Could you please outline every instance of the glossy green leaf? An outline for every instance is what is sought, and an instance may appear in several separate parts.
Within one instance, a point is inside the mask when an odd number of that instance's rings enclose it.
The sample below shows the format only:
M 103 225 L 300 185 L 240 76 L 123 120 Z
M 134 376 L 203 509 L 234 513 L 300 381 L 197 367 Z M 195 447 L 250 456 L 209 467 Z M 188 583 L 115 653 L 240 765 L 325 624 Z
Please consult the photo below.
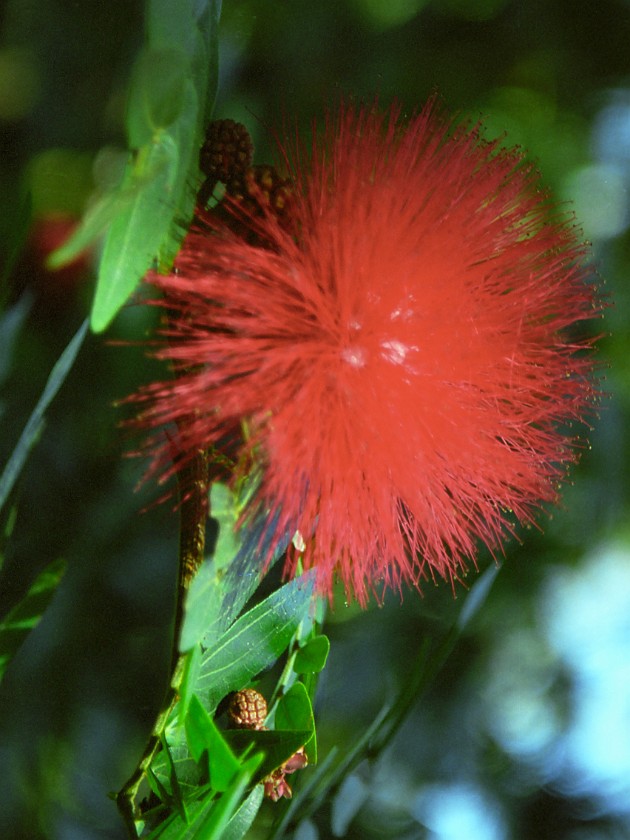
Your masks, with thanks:
M 225 828 L 222 836 L 222 840 L 243 840 L 253 823 L 262 803 L 264 795 L 263 785 L 259 784 L 255 786 L 246 799 L 231 818 Z
M 217 637 L 226 629 L 224 625 L 224 613 L 222 608 L 224 596 L 223 577 L 217 571 L 213 560 L 206 560 L 197 572 L 189 588 L 186 598 L 184 610 L 184 617 L 179 642 L 180 652 L 185 653 L 189 651 L 198 644 L 210 628 L 215 628 Z
M 302 647 L 297 652 L 293 667 L 295 672 L 301 674 L 320 672 L 325 666 L 330 649 L 330 643 L 328 637 L 324 635 L 317 635 L 312 638 Z
M 166 739 L 168 750 L 162 749 L 153 760 L 151 764 L 151 771 L 170 798 L 181 801 L 190 801 L 194 799 L 199 788 L 205 779 L 199 765 L 192 757 L 189 749 L 184 728 L 178 726 L 174 730 L 167 732 Z
M 207 623 L 203 637 L 203 643 L 206 648 L 211 648 L 239 614 L 258 586 L 263 576 L 286 549 L 286 540 L 279 540 L 275 552 L 265 565 L 263 558 L 269 556 L 265 534 L 273 534 L 273 523 L 266 514 L 262 514 L 254 521 L 237 528 L 246 501 L 255 491 L 258 479 L 253 475 L 234 491 L 220 485 L 212 488 L 211 501 L 213 516 L 219 524 L 219 534 L 213 557 L 213 561 L 221 578 L 221 609 L 217 620 Z
M 174 11 L 172 2 L 150 0 L 147 12 L 147 50 L 137 66 L 127 124 L 131 145 L 138 143 L 138 158 L 129 169 L 127 181 L 131 180 L 133 188 L 139 180 L 143 186 L 135 192 L 132 204 L 115 219 L 106 238 L 91 321 L 92 328 L 98 332 L 106 327 L 152 265 L 163 271 L 170 268 L 194 209 L 195 186 L 199 181 L 198 155 L 203 129 L 214 99 L 218 74 L 218 27 L 221 5 L 218 1 L 183 0 Z M 146 166 L 152 175 L 146 180 Z
M 67 346 L 54 366 L 48 378 L 45 388 L 40 397 L 0 478 L 0 509 L 3 507 L 29 455 L 43 428 L 45 412 L 59 390 L 75 361 L 87 331 L 87 322 L 84 322 Z
M 17 340 L 31 308 L 32 299 L 27 293 L 0 316 L 0 385 L 4 383 L 10 372 L 13 358 L 13 353 Z
M 185 719 L 185 730 L 190 752 L 195 761 L 200 762 L 203 755 L 207 753 L 210 783 L 215 791 L 221 792 L 227 790 L 240 768 L 240 763 L 226 742 L 197 697 L 193 695 L 190 702 L 188 712 Z
M 188 651 L 184 665 L 182 679 L 178 689 L 179 694 L 178 713 L 181 717 L 185 719 L 198 676 L 201 662 L 201 647 L 197 644 Z
M 250 752 L 261 753 L 264 757 L 257 773 L 257 778 L 263 778 L 290 758 L 293 754 L 307 743 L 312 733 L 308 730 L 287 731 L 273 730 L 227 730 L 223 735 L 233 751 L 239 754 Z
M 57 559 L 47 566 L 37 577 L 25 596 L 5 617 L 0 623 L 0 678 L 1 680 L 10 661 L 27 636 L 38 623 L 44 611 L 52 598 L 65 571 L 65 562 Z
M 95 203 L 76 233 L 48 259 L 50 267 L 58 267 L 74 258 L 97 237 L 106 232 L 90 326 L 97 332 L 105 329 L 151 266 L 165 272 L 170 269 L 194 210 L 195 192 L 199 182 L 198 155 L 204 128 L 214 101 L 218 76 L 218 25 L 221 8 L 220 0 L 181 0 L 175 8 L 171 0 L 149 0 L 147 11 L 147 43 L 136 65 L 131 85 L 126 124 L 130 147 L 135 150 L 121 183 Z
M 218 42 L 217 33 L 221 10 L 221 0 L 179 0 L 177 14 L 173 14 L 173 0 L 150 0 L 147 11 L 147 31 L 149 44 L 157 48 L 171 48 L 175 43 L 187 55 L 191 57 L 192 76 L 204 108 L 204 117 L 208 116 L 212 107 L 216 90 L 218 70 Z
M 210 508 L 213 518 L 218 525 L 218 532 L 212 557 L 201 566 L 190 586 L 185 605 L 184 619 L 180 636 L 180 652 L 186 652 L 203 639 L 206 646 L 210 646 L 226 629 L 230 620 L 236 618 L 236 614 L 225 609 L 224 602 L 228 593 L 225 579 L 224 570 L 236 557 L 241 547 L 241 536 L 235 533 L 235 528 L 238 517 L 235 494 L 226 486 L 220 483 L 213 483 L 210 493 Z
M 166 806 L 170 811 L 175 810 L 181 813 L 180 809 L 176 807 L 173 798 L 157 776 L 153 772 L 149 767 L 146 777 L 148 783 L 151 790 L 160 801 L 160 807 L 162 811 Z
M 474 583 L 466 597 L 457 620 L 457 628 L 462 632 L 485 602 L 500 570 L 500 565 L 490 565 Z
M 232 691 L 241 689 L 258 674 L 273 665 L 286 648 L 303 618 L 308 614 L 313 593 L 313 579 L 311 575 L 298 578 L 285 585 L 235 622 L 215 646 L 210 649 L 203 655 L 196 689 L 210 713 L 214 710 L 222 698 Z
M 211 787 L 196 789 L 196 799 L 187 806 L 187 820 L 176 814 L 172 815 L 149 834 L 146 840 L 223 840 L 231 822 L 238 814 L 245 803 L 241 803 L 246 790 L 259 767 L 260 757 L 254 756 L 241 766 L 229 788 L 217 800 Z
M 241 517 L 245 501 L 255 490 L 257 478 L 246 481 L 236 492 L 221 483 L 213 483 L 210 494 L 210 508 L 213 519 L 218 526 L 218 532 L 212 556 L 206 560 L 196 575 L 190 587 L 186 600 L 182 630 L 180 636 L 180 651 L 185 652 L 202 640 L 205 648 L 213 648 L 217 642 L 237 617 L 244 605 L 256 589 L 263 575 L 279 556 L 284 552 L 287 540 L 280 540 L 277 549 L 266 567 L 261 559 L 266 553 L 264 533 L 266 528 L 273 532 L 273 525 L 264 514 L 246 527 L 235 528 Z
M 187 83 L 183 96 L 182 114 L 173 128 L 162 130 L 155 135 L 150 144 L 142 147 L 129 166 L 122 190 L 134 194 L 131 203 L 115 218 L 108 231 L 99 268 L 97 287 L 91 318 L 92 329 L 97 332 L 103 330 L 136 287 L 140 280 L 155 261 L 162 241 L 166 235 L 186 182 L 187 173 L 182 163 L 179 135 L 192 133 L 197 107 L 196 96 L 192 85 Z
M 161 755 L 165 762 L 166 774 L 169 784 L 165 784 L 153 773 L 152 768 L 150 774 L 153 778 L 154 785 L 152 786 L 155 792 L 173 809 L 179 814 L 184 822 L 188 822 L 185 802 L 186 796 L 180 784 L 177 765 L 171 749 L 166 739 L 162 737 L 162 746 Z M 190 759 L 191 763 L 197 765 Z
M 310 700 L 307 692 L 302 683 L 296 682 L 289 689 L 279 700 L 274 719 L 276 729 L 287 730 L 303 729 L 312 732 L 314 728 L 314 719 Z
M 236 527 L 240 514 L 238 507 L 238 500 L 234 492 L 226 485 L 216 481 L 211 487 L 210 496 L 210 509 L 213 517 L 219 525 L 219 532 L 213 556 L 214 563 L 218 572 L 227 567 L 236 555 L 241 545 L 241 540 L 236 531 Z
M 192 582 L 186 600 L 182 630 L 180 636 L 180 651 L 185 652 L 202 640 L 205 648 L 212 648 L 237 617 L 243 606 L 256 589 L 265 571 L 259 556 L 265 551 L 261 546 L 262 532 L 267 522 L 263 516 L 250 526 L 236 529 L 242 513 L 244 501 L 255 490 L 256 478 L 246 482 L 237 492 L 222 483 L 213 483 L 210 493 L 210 509 L 218 530 L 212 556 L 202 566 Z M 285 548 L 281 543 L 269 567 Z
M 181 113 L 184 87 L 188 72 L 189 62 L 185 54 L 177 49 L 162 47 L 144 49 L 136 62 L 129 96 L 127 122 L 128 141 L 131 148 L 137 149 L 151 142 L 156 133 L 161 129 L 168 128 Z
M 260 764 L 260 756 L 254 756 L 245 762 L 228 790 L 214 803 L 212 808 L 194 817 L 190 827 L 190 833 L 185 836 L 185 840 L 222 840 L 225 831 L 241 802 L 245 792 Z
M 98 198 L 87 210 L 80 223 L 69 238 L 58 248 L 47 257 L 46 262 L 47 267 L 53 270 L 57 269 L 72 261 L 76 258 L 102 235 L 117 216 L 130 206 L 142 185 L 130 183 L 127 179 L 125 189 L 121 186 L 111 189 Z
M 276 730 L 301 730 L 309 732 L 309 736 L 304 742 L 309 761 L 313 764 L 317 763 L 317 744 L 313 711 L 311 701 L 304 685 L 297 681 L 280 699 L 275 712 L 274 721 Z

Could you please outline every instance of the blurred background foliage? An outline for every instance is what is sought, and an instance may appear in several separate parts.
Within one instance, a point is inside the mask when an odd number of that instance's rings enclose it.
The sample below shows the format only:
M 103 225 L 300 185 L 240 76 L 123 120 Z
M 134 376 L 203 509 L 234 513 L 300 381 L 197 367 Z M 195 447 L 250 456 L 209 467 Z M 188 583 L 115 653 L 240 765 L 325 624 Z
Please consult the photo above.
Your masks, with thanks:
M 300 840 L 331 837 L 451 840 L 599 840 L 630 837 L 630 541 L 628 483 L 629 344 L 630 2 L 616 0 L 224 0 L 221 33 L 221 74 L 216 115 L 245 121 L 254 136 L 259 163 L 272 156 L 272 132 L 295 122 L 304 129 L 341 95 L 389 102 L 396 96 L 410 113 L 437 89 L 448 108 L 485 125 L 485 132 L 528 150 L 557 199 L 573 210 L 592 246 L 594 268 L 615 305 L 607 311 L 601 344 L 605 399 L 580 465 L 563 494 L 563 507 L 506 546 L 505 561 L 488 600 L 430 691 L 419 702 L 395 741 L 376 761 L 363 763 L 319 810 L 301 820 L 293 833 Z M 6 613 L 45 564 L 62 557 L 68 568 L 51 607 L 8 670 L 0 698 L 0 836 L 10 838 L 123 838 L 123 828 L 107 793 L 119 788 L 135 764 L 165 687 L 175 581 L 177 519 L 168 506 L 152 506 L 152 488 L 133 492 L 143 467 L 124 456 L 132 444 L 118 425 L 125 412 L 113 403 L 158 373 L 138 344 L 151 330 L 151 314 L 132 302 L 105 336 L 88 337 L 75 366 L 47 416 L 46 425 L 2 521 L 0 611 Z M 95 193 L 114 180 L 124 158 L 124 108 L 131 66 L 143 39 L 143 3 L 138 0 L 4 0 L 0 23 L 0 269 L 20 255 L 4 280 L 0 377 L 0 458 L 7 460 L 58 356 L 88 311 L 93 289 L 93 255 L 53 275 L 42 258 L 66 236 Z M 333 646 L 316 705 L 322 759 L 334 745 L 343 752 L 405 680 L 423 637 L 442 635 L 460 608 L 447 586 L 428 586 L 422 598 L 413 591 L 364 613 L 339 601 L 326 624 Z M 264 838 L 273 813 L 270 805 L 251 836 Z

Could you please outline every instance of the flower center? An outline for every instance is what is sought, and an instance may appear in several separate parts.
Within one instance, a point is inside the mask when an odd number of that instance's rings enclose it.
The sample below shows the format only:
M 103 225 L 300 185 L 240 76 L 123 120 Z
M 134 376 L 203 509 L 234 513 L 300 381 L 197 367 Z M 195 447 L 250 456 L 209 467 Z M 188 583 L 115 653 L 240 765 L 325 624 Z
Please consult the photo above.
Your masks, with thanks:
M 353 367 L 358 368 L 364 367 L 367 362 L 367 352 L 365 348 L 357 345 L 351 345 L 343 348 L 341 351 L 341 356 L 343 360 Z

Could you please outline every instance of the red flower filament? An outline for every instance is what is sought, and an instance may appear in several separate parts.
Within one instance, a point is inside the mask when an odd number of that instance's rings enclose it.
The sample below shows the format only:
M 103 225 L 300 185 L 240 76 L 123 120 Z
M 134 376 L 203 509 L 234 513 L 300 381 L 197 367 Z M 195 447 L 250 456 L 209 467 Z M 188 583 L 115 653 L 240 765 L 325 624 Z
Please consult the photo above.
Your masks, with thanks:
M 171 316 L 161 357 L 172 360 L 178 375 L 170 382 L 151 385 L 138 397 L 147 403 L 138 422 L 147 429 L 176 422 L 182 458 L 216 444 L 245 420 L 251 434 L 246 446 L 260 465 L 262 479 L 249 511 L 274 515 L 278 535 L 297 529 L 304 538 L 303 567 L 316 569 L 319 590 L 329 594 L 336 573 L 363 604 L 370 592 L 420 581 L 425 576 L 457 579 L 474 560 L 479 541 L 495 551 L 517 522 L 529 522 L 538 507 L 556 499 L 558 486 L 577 449 L 568 424 L 584 417 L 596 401 L 588 339 L 569 338 L 567 330 L 602 309 L 589 281 L 578 231 L 554 210 L 534 170 L 518 153 L 480 139 L 478 128 L 456 127 L 438 113 L 432 101 L 405 126 L 397 110 L 341 108 L 307 152 L 300 143 L 280 150 L 294 185 L 290 230 L 269 209 L 255 225 L 262 246 L 233 233 L 207 215 L 190 229 L 172 275 L 149 278 L 164 294 Z M 153 469 L 168 473 L 169 445 L 152 434 Z M 291 575 L 297 559 L 289 557 L 286 570 Z

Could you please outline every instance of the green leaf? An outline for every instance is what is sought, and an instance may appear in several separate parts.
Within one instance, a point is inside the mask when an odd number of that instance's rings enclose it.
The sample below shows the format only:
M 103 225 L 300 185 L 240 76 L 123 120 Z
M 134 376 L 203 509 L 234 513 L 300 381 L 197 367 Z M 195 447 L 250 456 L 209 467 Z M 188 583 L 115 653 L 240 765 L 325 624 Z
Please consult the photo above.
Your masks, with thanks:
M 129 207 L 140 188 L 140 185 L 131 183 L 127 180 L 121 180 L 120 184 L 108 190 L 97 199 L 86 211 L 80 223 L 69 238 L 46 258 L 46 266 L 54 271 L 75 259 L 106 231 L 108 227 L 119 214 Z M 122 183 L 127 184 L 123 189 Z
M 236 530 L 237 524 L 240 514 L 238 507 L 238 501 L 236 496 L 227 485 L 215 481 L 211 487 L 210 496 L 210 509 L 212 513 L 212 518 L 218 523 L 219 531 L 213 559 L 218 572 L 228 566 L 240 548 L 241 542 Z
M 165 803 L 179 814 L 184 822 L 188 823 L 184 794 L 180 785 L 178 776 L 176 763 L 169 745 L 163 736 L 161 742 L 162 746 L 161 755 L 164 760 L 168 782 L 168 785 L 164 784 L 151 768 L 149 774 L 152 778 L 151 788 L 162 798 Z
M 209 787 L 197 791 L 197 799 L 187 807 L 187 822 L 179 815 L 173 814 L 157 827 L 148 835 L 147 840 L 222 840 L 232 819 L 239 813 L 239 806 L 246 790 L 259 766 L 260 760 L 259 756 L 254 756 L 243 764 L 231 785 L 220 798 L 216 799 L 213 790 Z
M 65 562 L 57 559 L 47 566 L 37 577 L 25 596 L 6 616 L 0 623 L 0 681 L 10 661 L 26 637 L 37 624 L 53 596 L 60 581 L 65 571 Z
M 312 733 L 314 729 L 314 719 L 310 699 L 306 690 L 302 683 L 296 682 L 291 687 L 279 700 L 274 719 L 276 729 L 287 730 L 303 729 Z
M 289 731 L 273 730 L 245 730 L 228 730 L 223 733 L 226 740 L 234 752 L 241 754 L 251 751 L 264 755 L 256 777 L 262 779 L 286 761 L 298 750 L 305 745 L 312 733 L 308 730 Z
M 203 129 L 215 97 L 218 72 L 218 27 L 221 5 L 218 1 L 182 0 L 174 14 L 172 1 L 151 0 L 147 14 L 148 49 L 138 63 L 127 122 L 127 128 L 131 143 L 138 143 L 138 159 L 129 169 L 127 183 L 131 180 L 132 186 L 143 185 L 134 196 L 131 206 L 123 211 L 112 224 L 105 243 L 91 320 L 92 330 L 104 330 L 155 261 L 159 271 L 169 270 L 194 209 L 195 187 L 199 180 L 198 155 Z
M 217 638 L 225 630 L 223 604 L 224 597 L 223 578 L 217 571 L 214 561 L 208 559 L 200 567 L 190 585 L 186 598 L 184 608 L 184 617 L 179 642 L 180 652 L 185 653 L 197 646 L 209 629 L 214 627 Z
M 178 713 L 182 718 L 186 717 L 190 701 L 192 697 L 199 672 L 201 661 L 201 647 L 197 644 L 188 651 L 184 665 L 182 679 L 178 689 L 179 694 Z
M 319 673 L 325 666 L 330 649 L 330 643 L 328 637 L 324 635 L 317 635 L 312 638 L 301 648 L 297 652 L 293 667 L 295 672 L 300 674 L 315 673 Z
M 153 793 L 158 797 L 161 803 L 158 807 L 163 813 L 165 806 L 171 811 L 175 810 L 183 814 L 183 803 L 177 803 L 161 782 L 159 778 L 155 775 L 149 766 L 146 776 L 147 782 Z
M 244 794 L 260 764 L 260 756 L 254 756 L 244 764 L 230 787 L 210 809 L 206 810 L 195 817 L 190 827 L 190 833 L 185 836 L 185 840 L 222 840 L 227 826 L 238 808 Z
M 128 207 L 118 214 L 108 230 L 99 269 L 96 293 L 91 318 L 92 329 L 97 332 L 103 330 L 136 287 L 157 256 L 160 244 L 170 224 L 182 184 L 181 179 L 180 151 L 174 130 L 162 130 L 155 135 L 150 144 L 143 146 L 134 160 L 129 164 L 122 188 L 134 196 Z M 196 110 L 196 102 L 190 101 L 191 91 L 189 85 L 186 90 L 187 100 L 183 105 L 184 113 L 178 122 L 191 118 Z
M 184 707 L 190 708 L 193 693 L 199 695 L 208 714 L 212 714 L 221 699 L 231 691 L 242 688 L 260 671 L 271 666 L 287 647 L 297 627 L 309 610 L 313 587 L 312 576 L 305 576 L 286 585 L 240 619 L 222 636 L 212 649 L 202 654 L 198 671 L 196 663 L 187 664 L 184 673 L 185 686 Z M 169 754 L 177 773 L 178 784 L 186 801 L 192 795 L 201 778 L 198 765 L 192 758 L 181 727 L 175 723 L 167 728 L 166 735 L 170 750 Z M 156 756 L 150 767 L 166 790 L 170 790 L 171 784 L 168 766 L 163 752 Z M 193 673 L 198 673 L 196 680 Z
M 203 117 L 207 117 L 211 111 L 216 91 L 218 72 L 218 27 L 221 11 L 221 0 L 179 0 L 177 14 L 173 14 L 173 0 L 150 0 L 147 11 L 147 31 L 149 44 L 157 48 L 171 48 L 176 43 L 184 54 L 191 57 L 193 77 L 204 110 Z
M 217 728 L 197 697 L 193 695 L 190 702 L 188 712 L 185 719 L 185 727 L 186 735 L 191 754 L 196 761 L 200 762 L 203 754 L 207 752 L 210 783 L 213 789 L 220 792 L 226 791 L 239 771 L 240 763 Z
M 291 687 L 280 699 L 275 711 L 274 722 L 276 730 L 303 730 L 309 732 L 309 737 L 303 742 L 310 762 L 313 764 L 317 763 L 317 746 L 314 716 L 311 701 L 305 686 L 301 682 L 296 682 Z
M 42 431 L 45 412 L 56 395 L 73 365 L 87 331 L 87 322 L 84 322 L 67 346 L 54 366 L 48 378 L 45 388 L 28 421 L 13 452 L 0 477 L 0 509 L 3 507 L 26 461 L 31 450 Z
M 258 783 L 253 789 L 247 798 L 231 818 L 228 823 L 222 835 L 222 840 L 243 840 L 249 829 L 252 825 L 262 803 L 264 795 L 264 790 L 262 785 Z
M 204 563 L 193 580 L 185 603 L 184 618 L 180 639 L 180 651 L 184 653 L 201 640 L 206 648 L 213 647 L 237 617 L 244 605 L 256 589 L 263 575 L 285 551 L 289 539 L 279 539 L 276 550 L 266 567 L 260 559 L 266 556 L 269 536 L 273 531 L 273 523 L 263 513 L 253 523 L 237 528 L 246 501 L 255 491 L 258 479 L 252 476 L 236 492 L 221 483 L 212 484 L 210 495 L 210 508 L 213 520 L 218 524 L 218 533 L 212 557 Z
M 10 372 L 14 347 L 31 308 L 32 300 L 29 295 L 23 295 L 16 303 L 3 313 L 0 319 L 0 386 L 4 381 Z
M 457 628 L 461 631 L 465 628 L 486 600 L 500 570 L 500 565 L 490 565 L 479 577 L 472 586 L 470 591 L 466 597 L 464 603 L 457 620 Z
M 212 713 L 222 698 L 232 691 L 241 689 L 257 674 L 273 665 L 289 644 L 300 623 L 309 610 L 313 593 L 313 575 L 305 575 L 286 584 L 235 622 L 215 646 L 203 655 L 196 691 L 204 700 L 204 705 Z
M 157 132 L 161 129 L 168 128 L 181 113 L 183 92 L 190 60 L 178 49 L 161 47 L 144 49 L 137 60 L 134 70 L 128 104 L 127 121 L 128 142 L 131 148 L 138 148 L 150 143 Z
M 105 194 L 88 213 L 76 233 L 48 259 L 50 267 L 59 267 L 72 259 L 107 230 L 98 276 L 97 289 L 91 316 L 91 328 L 97 332 L 105 329 L 151 267 L 155 264 L 162 272 L 170 269 L 194 210 L 196 187 L 199 181 L 198 154 L 205 126 L 215 98 L 218 75 L 218 25 L 221 8 L 220 0 L 181 0 L 174 9 L 172 0 L 150 0 L 147 12 L 147 44 L 136 64 L 131 86 L 127 116 L 127 130 L 130 146 L 136 150 L 118 187 Z
M 188 802 L 195 799 L 200 786 L 204 780 L 200 766 L 191 756 L 183 726 L 177 726 L 173 729 L 168 731 L 165 738 L 167 749 L 162 749 L 153 760 L 151 764 L 151 771 L 159 783 L 167 793 L 169 797 L 177 801 Z M 206 776 L 208 771 L 206 767 Z
M 210 646 L 227 629 L 228 623 L 236 617 L 234 610 L 225 610 L 225 604 L 228 587 L 225 578 L 224 571 L 236 557 L 241 547 L 241 536 L 234 531 L 239 517 L 236 496 L 227 486 L 220 483 L 213 483 L 210 493 L 210 508 L 212 517 L 218 525 L 218 533 L 212 558 L 201 566 L 191 584 L 186 598 L 183 624 L 180 636 L 180 652 L 186 652 L 203 639 L 206 646 Z

